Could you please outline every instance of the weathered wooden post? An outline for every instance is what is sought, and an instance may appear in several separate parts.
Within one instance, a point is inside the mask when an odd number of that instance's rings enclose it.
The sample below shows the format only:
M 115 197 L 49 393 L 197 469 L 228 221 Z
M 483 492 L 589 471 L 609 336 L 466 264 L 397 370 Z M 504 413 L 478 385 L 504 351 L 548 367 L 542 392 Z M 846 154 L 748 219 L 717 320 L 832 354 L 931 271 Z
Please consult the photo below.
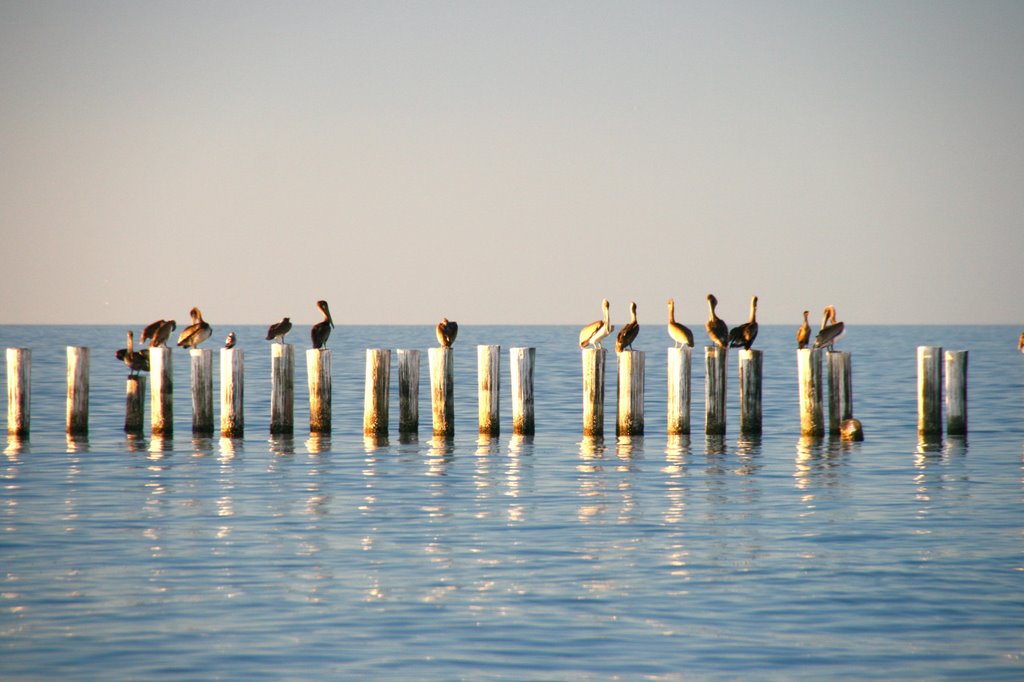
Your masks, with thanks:
M 125 417 L 124 430 L 126 434 L 141 435 L 144 428 L 144 413 L 146 386 L 146 377 L 142 375 L 134 375 L 127 378 L 126 390 Z
M 533 380 L 534 376 L 534 365 L 536 349 L 532 347 L 515 347 L 510 349 L 511 386 L 513 433 L 517 435 L 533 435 L 535 431 L 535 420 Z
M 242 348 L 235 347 L 229 349 L 223 347 L 220 351 L 220 382 L 221 410 L 220 431 L 222 437 L 235 438 L 243 436 L 244 432 L 244 352 Z
M 213 406 L 213 374 L 212 349 L 191 348 L 189 352 L 191 361 L 191 381 L 193 414 L 192 419 L 192 434 L 206 436 L 213 434 L 214 427 Z
M 419 400 L 418 396 L 420 379 L 420 351 L 412 349 L 399 349 L 397 353 L 398 359 L 399 420 L 399 434 L 417 434 L 419 425 Z
M 824 435 L 824 418 L 822 400 L 821 365 L 821 349 L 804 348 L 797 350 L 798 380 L 800 410 L 801 436 L 819 437 Z
M 616 436 L 644 435 L 644 377 L 645 355 L 644 351 L 629 351 L 618 352 L 617 411 Z
M 746 435 L 754 435 L 762 433 L 762 381 L 763 351 L 752 349 L 739 351 L 738 358 L 740 393 L 740 433 Z
M 478 361 L 478 406 L 479 434 L 497 436 L 500 432 L 500 345 L 477 345 Z
M 935 346 L 918 346 L 917 351 L 918 391 L 918 435 L 942 435 L 942 403 L 941 399 L 942 387 L 942 348 Z
M 173 431 L 173 381 L 171 349 L 166 347 L 151 347 L 150 352 L 150 371 L 152 384 L 150 405 L 151 419 L 151 432 L 155 435 L 171 435 Z
M 330 349 L 321 349 L 311 348 L 306 351 L 307 364 L 308 386 L 310 406 L 310 433 L 330 433 L 332 429 L 332 404 L 331 363 L 332 353 Z
M 603 436 L 604 428 L 605 368 L 606 350 L 602 348 L 590 348 L 582 350 L 583 389 L 583 435 L 588 437 L 595 436 Z
M 66 428 L 67 435 L 84 435 L 88 433 L 89 415 L 90 349 L 85 347 L 68 346 L 66 350 L 67 356 L 67 385 Z
M 968 351 L 945 351 L 945 386 L 947 421 L 946 430 L 949 435 L 967 435 L 968 412 L 967 395 Z
M 270 433 L 276 435 L 288 435 L 294 433 L 294 346 L 290 344 L 271 343 L 271 374 L 271 408 Z
M 31 349 L 26 348 L 7 348 L 6 353 L 8 392 L 8 435 L 21 437 L 28 436 L 30 432 Z
M 366 349 L 366 356 L 364 392 L 364 409 L 363 430 L 365 436 L 387 436 L 389 428 L 389 408 L 390 364 L 391 354 L 389 349 Z
M 667 356 L 668 395 L 667 404 L 667 435 L 688 435 L 691 431 L 690 415 L 691 411 L 691 384 L 692 350 L 689 346 L 669 348 Z
M 849 352 L 829 351 L 826 355 L 828 368 L 829 404 L 829 434 L 835 435 L 840 433 L 843 422 L 853 417 L 852 366 L 852 357 Z
M 705 434 L 710 435 L 724 435 L 726 431 L 727 359 L 729 349 L 716 346 L 705 346 Z
M 430 373 L 433 422 L 433 432 L 435 436 L 450 437 L 454 435 L 454 377 L 452 351 L 452 347 L 437 347 L 428 349 L 428 358 Z

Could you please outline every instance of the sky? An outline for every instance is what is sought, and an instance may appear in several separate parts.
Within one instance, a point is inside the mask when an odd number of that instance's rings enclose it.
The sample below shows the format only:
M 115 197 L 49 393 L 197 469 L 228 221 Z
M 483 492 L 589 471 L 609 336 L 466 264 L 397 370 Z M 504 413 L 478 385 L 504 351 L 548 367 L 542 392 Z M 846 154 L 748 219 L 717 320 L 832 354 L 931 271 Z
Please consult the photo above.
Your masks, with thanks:
M 213 325 L 318 322 L 315 300 L 326 299 L 341 324 L 433 324 L 444 315 L 465 324 L 578 324 L 599 318 L 601 298 L 610 298 L 613 323 L 623 323 L 634 300 L 640 321 L 664 322 L 668 297 L 675 297 L 678 320 L 701 327 L 711 291 L 728 323 L 745 320 L 751 295 L 759 295 L 759 322 L 797 325 L 805 308 L 815 322 L 829 303 L 847 324 L 1024 324 L 1024 3 L 1016 1 L 700 2 L 545 1 L 189 2 L 0 0 L 0 324 L 143 324 L 159 318 L 185 319 L 194 304 Z

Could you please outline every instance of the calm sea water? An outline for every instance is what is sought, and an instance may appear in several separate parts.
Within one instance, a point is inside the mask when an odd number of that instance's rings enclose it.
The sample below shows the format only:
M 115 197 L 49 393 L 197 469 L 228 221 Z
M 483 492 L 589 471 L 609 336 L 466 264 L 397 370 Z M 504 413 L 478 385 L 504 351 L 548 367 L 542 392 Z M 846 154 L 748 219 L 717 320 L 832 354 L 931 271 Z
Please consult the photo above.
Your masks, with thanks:
M 853 352 L 855 413 L 866 426 L 863 444 L 800 440 L 792 327 L 763 327 L 758 345 L 765 350 L 763 438 L 739 440 L 735 357 L 730 357 L 729 436 L 715 439 L 703 436 L 703 352 L 694 352 L 692 437 L 665 437 L 665 333 L 663 325 L 644 325 L 635 348 L 647 351 L 645 438 L 586 441 L 581 437 L 581 379 L 575 327 L 463 327 L 456 345 L 456 437 L 448 442 L 432 440 L 425 355 L 418 441 L 375 443 L 361 437 L 364 348 L 425 348 L 435 343 L 428 327 L 338 327 L 333 334 L 334 431 L 330 437 L 309 438 L 303 352 L 297 352 L 295 438 L 269 437 L 269 350 L 262 327 L 235 327 L 246 356 L 246 436 L 236 440 L 191 437 L 188 355 L 175 352 L 175 434 L 164 440 L 123 435 L 125 368 L 112 357 L 126 330 L 115 327 L 0 327 L 0 346 L 33 348 L 32 433 L 28 442 L 9 441 L 0 463 L 0 677 L 7 679 L 901 679 L 1024 680 L 1024 358 L 1014 347 L 1019 330 L 1007 327 L 852 327 L 840 346 Z M 477 343 L 536 347 L 536 437 L 479 439 L 476 433 L 475 347 Z M 915 347 L 923 343 L 970 350 L 970 436 L 921 444 L 916 436 Z M 70 443 L 64 435 L 66 344 L 93 348 L 90 435 Z M 614 430 L 614 367 L 609 360 L 606 426 Z M 503 350 L 503 429 L 511 431 L 506 356 Z M 288 340 L 307 348 L 309 327 L 296 327 Z M 229 330 L 215 325 L 215 341 Z

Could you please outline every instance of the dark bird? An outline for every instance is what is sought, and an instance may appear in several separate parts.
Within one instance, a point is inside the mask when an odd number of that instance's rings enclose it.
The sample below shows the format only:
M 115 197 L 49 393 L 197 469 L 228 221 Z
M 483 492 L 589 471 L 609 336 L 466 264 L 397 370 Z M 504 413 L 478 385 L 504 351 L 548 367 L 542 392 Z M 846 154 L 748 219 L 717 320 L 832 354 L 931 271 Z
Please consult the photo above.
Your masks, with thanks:
M 624 349 L 628 349 L 632 350 L 631 344 L 636 338 L 639 332 L 639 328 L 636 311 L 637 307 L 635 302 L 630 302 L 630 321 L 623 325 L 619 332 L 616 341 L 616 351 L 621 353 Z
M 266 340 L 276 340 L 283 345 L 285 335 L 291 330 L 292 324 L 289 317 L 284 317 L 280 322 L 270 325 L 267 332 Z
M 176 328 L 176 324 L 175 320 L 166 320 L 160 319 L 148 325 L 143 329 L 140 342 L 145 343 L 148 339 L 150 347 L 165 347 L 171 331 Z
M 750 316 L 748 322 L 742 324 L 729 331 L 729 343 L 730 347 L 737 348 L 741 347 L 746 350 L 750 349 L 758 333 L 758 324 L 756 320 L 756 313 L 758 300 L 758 296 L 753 296 L 751 300 L 750 309 Z
M 236 341 L 236 336 L 234 331 L 231 331 L 227 336 L 225 342 L 224 349 L 230 349 L 235 347 Z
M 726 323 L 716 315 L 717 298 L 712 294 L 708 294 L 707 298 L 709 309 L 709 316 L 705 326 L 708 334 L 712 342 L 720 348 L 727 348 L 729 341 L 729 329 Z
M 313 348 L 318 349 L 324 348 L 334 326 L 327 302 L 324 300 L 319 300 L 316 305 L 323 315 L 323 320 L 315 325 L 311 328 L 311 337 Z
M 668 301 L 668 321 L 667 325 L 668 333 L 675 343 L 677 348 L 684 346 L 692 347 L 694 344 L 693 334 L 689 328 L 675 320 L 675 308 L 674 299 L 670 298 Z
M 186 348 L 196 348 L 201 343 L 209 338 L 212 333 L 212 329 L 209 324 L 204 321 L 200 311 L 197 307 L 193 307 L 190 312 L 193 323 L 183 330 L 178 338 L 177 345 Z
M 586 325 L 580 332 L 579 337 L 579 344 L 581 349 L 591 344 L 594 348 L 601 348 L 601 341 L 608 336 L 614 330 L 614 326 L 610 324 L 609 313 L 609 300 L 603 299 L 602 304 L 603 314 L 603 318 Z
M 441 322 L 436 327 L 436 336 L 441 347 L 451 347 L 456 339 L 458 331 L 458 326 L 457 322 L 448 320 L 448 318 L 443 318 Z
M 797 331 L 797 341 L 798 349 L 806 349 L 810 339 L 810 328 L 808 320 L 809 311 L 805 310 L 803 313 L 803 322 Z
M 127 348 L 119 349 L 115 352 L 115 357 L 126 364 L 130 368 L 129 376 L 137 376 L 140 371 L 150 371 L 149 355 L 148 350 L 144 349 L 139 351 L 134 351 L 133 336 L 133 331 L 127 331 Z
M 827 346 L 829 351 L 833 351 L 833 344 L 839 340 L 845 334 L 845 323 L 836 321 L 836 312 L 834 306 L 830 305 L 825 307 L 823 315 L 823 320 L 821 329 L 817 335 L 813 346 L 815 349 L 822 348 Z

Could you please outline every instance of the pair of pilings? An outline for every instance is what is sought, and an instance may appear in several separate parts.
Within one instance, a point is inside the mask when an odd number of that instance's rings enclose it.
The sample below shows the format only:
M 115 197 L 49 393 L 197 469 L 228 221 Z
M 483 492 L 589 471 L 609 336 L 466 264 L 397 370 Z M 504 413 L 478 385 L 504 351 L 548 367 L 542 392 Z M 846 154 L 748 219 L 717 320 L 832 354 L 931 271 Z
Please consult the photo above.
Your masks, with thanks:
M 919 346 L 917 350 L 918 406 L 918 432 L 920 436 L 934 437 L 942 435 L 943 383 L 945 388 L 946 430 L 947 435 L 967 435 L 967 384 L 968 350 L 944 351 L 940 346 Z
M 801 435 L 805 436 L 820 437 L 825 435 L 826 427 L 824 418 L 821 349 L 805 349 L 797 349 L 798 384 L 800 411 Z M 852 355 L 848 352 L 826 351 L 828 374 L 828 421 L 827 430 L 830 435 L 840 435 L 844 422 L 853 419 L 852 360 Z
M 644 378 L 645 352 L 629 350 L 617 353 L 617 393 L 616 436 L 644 435 Z M 667 412 L 667 431 L 669 435 L 685 435 L 691 433 L 691 347 L 668 348 L 667 365 L 668 389 Z M 705 434 L 722 435 L 726 434 L 727 349 L 709 346 L 705 350 Z M 763 360 L 762 350 L 739 350 L 740 412 L 740 432 L 746 436 L 762 433 L 761 385 Z M 583 349 L 583 432 L 585 436 L 602 436 L 604 432 L 604 383 L 606 349 Z
M 8 435 L 18 437 L 26 437 L 30 434 L 31 380 L 31 349 L 25 348 L 6 348 L 8 409 Z M 90 348 L 70 346 L 67 349 L 67 380 L 66 433 L 71 436 L 83 436 L 88 434 L 89 382 Z

